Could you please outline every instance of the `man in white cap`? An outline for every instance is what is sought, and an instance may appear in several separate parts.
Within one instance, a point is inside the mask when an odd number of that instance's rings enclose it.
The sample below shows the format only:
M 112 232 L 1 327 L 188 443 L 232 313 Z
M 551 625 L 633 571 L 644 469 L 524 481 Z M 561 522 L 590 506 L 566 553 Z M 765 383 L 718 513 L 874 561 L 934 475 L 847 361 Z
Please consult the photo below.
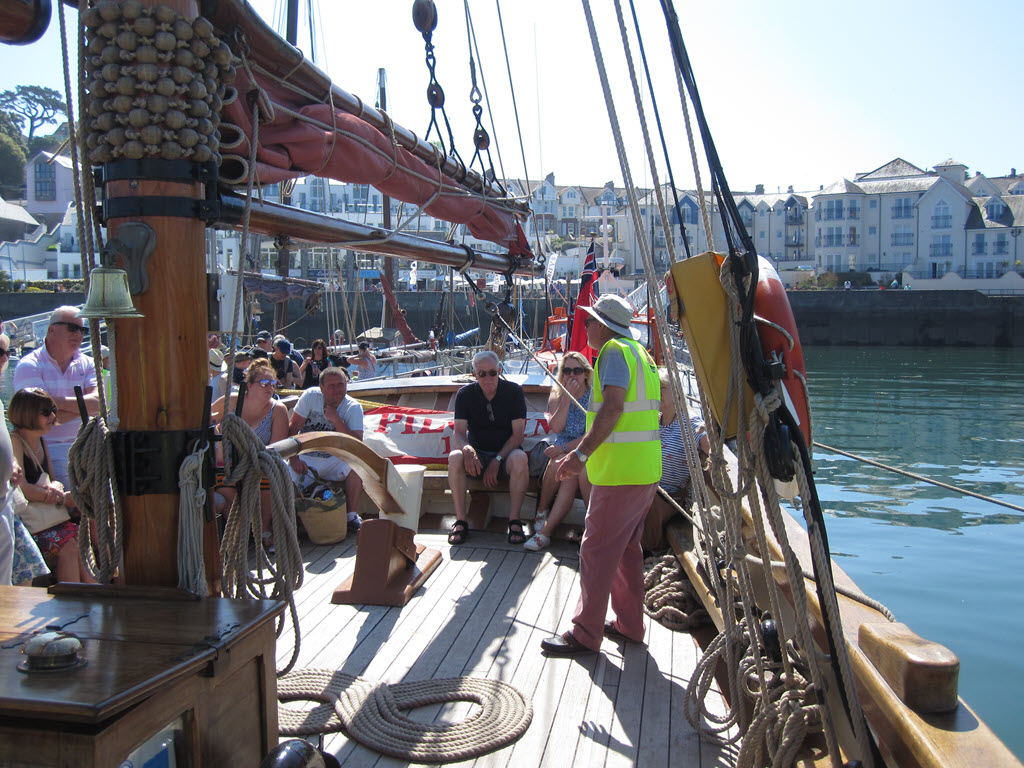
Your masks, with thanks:
M 577 448 L 560 461 L 556 474 L 559 480 L 586 470 L 592 486 L 580 552 L 581 595 L 573 620 L 573 628 L 563 634 L 542 640 L 542 648 L 547 654 L 566 655 L 599 651 L 603 635 L 622 640 L 643 641 L 645 630 L 643 618 L 643 556 L 640 542 L 645 518 L 661 477 L 661 446 L 659 440 L 660 381 L 656 364 L 638 341 L 639 333 L 631 328 L 633 312 L 626 300 L 616 295 L 604 295 L 585 309 L 590 316 L 585 319 L 589 347 L 599 351 L 594 367 L 593 391 L 587 415 L 587 430 Z M 616 619 L 605 622 L 609 597 Z
M 62 306 L 53 311 L 42 347 L 22 358 L 15 370 L 13 385 L 15 391 L 30 387 L 42 387 L 54 400 L 58 406 L 57 423 L 47 435 L 47 445 L 54 470 L 54 478 L 67 488 L 71 486 L 68 474 L 68 452 L 78 433 L 81 423 L 74 387 L 81 386 L 88 415 L 93 416 L 99 413 L 99 398 L 94 361 L 79 350 L 88 328 L 78 316 L 78 307 Z

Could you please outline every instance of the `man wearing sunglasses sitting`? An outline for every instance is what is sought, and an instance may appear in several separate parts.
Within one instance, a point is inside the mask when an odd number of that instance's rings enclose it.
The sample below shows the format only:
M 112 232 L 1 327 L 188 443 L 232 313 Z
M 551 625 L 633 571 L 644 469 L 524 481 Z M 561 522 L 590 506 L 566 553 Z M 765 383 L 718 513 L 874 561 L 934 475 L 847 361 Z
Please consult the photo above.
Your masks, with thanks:
M 91 417 L 99 412 L 99 399 L 94 360 L 81 352 L 80 347 L 88 330 L 84 320 L 78 318 L 78 308 L 71 306 L 63 306 L 53 310 L 43 346 L 23 357 L 14 371 L 13 391 L 35 387 L 41 388 L 52 397 L 58 407 L 57 422 L 47 436 L 47 444 L 54 471 L 54 478 L 69 489 L 71 483 L 68 474 L 68 452 L 76 437 L 81 424 L 74 386 L 82 386 L 86 408 Z
M 525 395 L 520 385 L 499 378 L 500 364 L 495 352 L 483 351 L 473 357 L 472 369 L 476 382 L 462 387 L 455 398 L 453 449 L 449 454 L 448 475 L 456 518 L 448 537 L 449 544 L 463 544 L 468 534 L 466 493 L 468 486 L 467 477 L 482 477 L 487 489 L 496 489 L 500 477 L 509 479 L 510 508 L 508 542 L 521 545 L 525 540 L 524 529 L 519 518 L 528 483 L 528 458 L 521 448 L 525 433 L 526 407 Z

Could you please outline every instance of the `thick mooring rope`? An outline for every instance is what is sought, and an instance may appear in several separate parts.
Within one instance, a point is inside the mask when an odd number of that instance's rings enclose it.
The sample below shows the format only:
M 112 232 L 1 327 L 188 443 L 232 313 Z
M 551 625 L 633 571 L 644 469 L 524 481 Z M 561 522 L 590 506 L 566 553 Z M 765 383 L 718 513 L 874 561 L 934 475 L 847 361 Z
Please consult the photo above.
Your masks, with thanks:
M 532 703 L 517 689 L 501 681 L 467 677 L 387 684 L 367 680 L 337 671 L 321 669 L 298 669 L 278 679 L 278 698 L 281 703 L 305 701 L 321 702 L 316 708 L 305 710 L 279 706 L 279 728 L 281 735 L 303 736 L 344 730 L 348 736 L 363 745 L 387 755 L 415 762 L 442 763 L 461 761 L 497 750 L 516 740 L 525 733 L 532 720 Z M 459 723 L 428 723 L 407 718 L 403 711 L 434 704 L 459 701 L 476 703 L 481 709 Z
M 301 549 L 298 542 L 295 519 L 294 490 L 287 466 L 277 453 L 269 450 L 241 418 L 233 413 L 226 413 L 221 425 L 225 449 L 225 484 L 234 486 L 238 492 L 228 513 L 221 545 L 223 592 L 228 597 L 282 600 L 288 604 L 295 636 L 295 645 L 291 659 L 279 674 L 283 674 L 292 668 L 298 656 L 301 636 L 293 594 L 302 586 L 304 573 Z M 276 555 L 273 563 L 262 546 L 262 522 L 260 480 L 266 476 L 270 485 Z M 248 543 L 255 540 L 258 575 L 254 576 L 249 566 Z M 277 627 L 278 637 L 283 633 L 284 623 L 283 617 Z M 268 578 L 263 576 L 264 567 L 269 572 Z M 267 585 L 274 585 L 268 593 Z
M 644 565 L 649 568 L 644 579 L 644 612 L 664 626 L 674 631 L 687 632 L 708 622 L 709 616 L 694 590 L 677 558 L 671 553 L 658 558 L 647 558 Z

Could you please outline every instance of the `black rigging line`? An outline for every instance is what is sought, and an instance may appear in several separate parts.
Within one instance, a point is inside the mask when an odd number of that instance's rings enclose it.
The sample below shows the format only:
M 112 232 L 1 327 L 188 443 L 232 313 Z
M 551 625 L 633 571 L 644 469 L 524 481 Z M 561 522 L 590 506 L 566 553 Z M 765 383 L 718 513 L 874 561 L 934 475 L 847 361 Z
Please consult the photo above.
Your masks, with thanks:
M 691 255 L 685 225 L 682 214 L 664 132 L 651 77 L 643 41 L 633 0 L 629 0 L 630 7 L 642 62 L 649 91 L 659 136 L 665 158 L 668 177 L 674 203 L 674 207 L 682 238 L 685 254 L 688 259 Z

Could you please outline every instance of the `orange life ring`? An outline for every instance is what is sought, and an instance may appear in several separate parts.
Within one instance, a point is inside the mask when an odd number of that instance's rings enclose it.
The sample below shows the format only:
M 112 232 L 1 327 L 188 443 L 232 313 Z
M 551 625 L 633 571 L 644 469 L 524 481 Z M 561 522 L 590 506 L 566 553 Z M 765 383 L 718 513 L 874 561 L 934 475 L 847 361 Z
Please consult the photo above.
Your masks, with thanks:
M 768 362 L 775 360 L 782 362 L 784 373 L 780 382 L 786 406 L 797 422 L 809 449 L 812 443 L 811 430 L 811 417 L 806 380 L 806 367 L 795 319 L 783 284 L 773 265 L 764 258 L 758 256 L 758 283 L 755 291 L 754 310 L 756 327 L 764 359 Z

